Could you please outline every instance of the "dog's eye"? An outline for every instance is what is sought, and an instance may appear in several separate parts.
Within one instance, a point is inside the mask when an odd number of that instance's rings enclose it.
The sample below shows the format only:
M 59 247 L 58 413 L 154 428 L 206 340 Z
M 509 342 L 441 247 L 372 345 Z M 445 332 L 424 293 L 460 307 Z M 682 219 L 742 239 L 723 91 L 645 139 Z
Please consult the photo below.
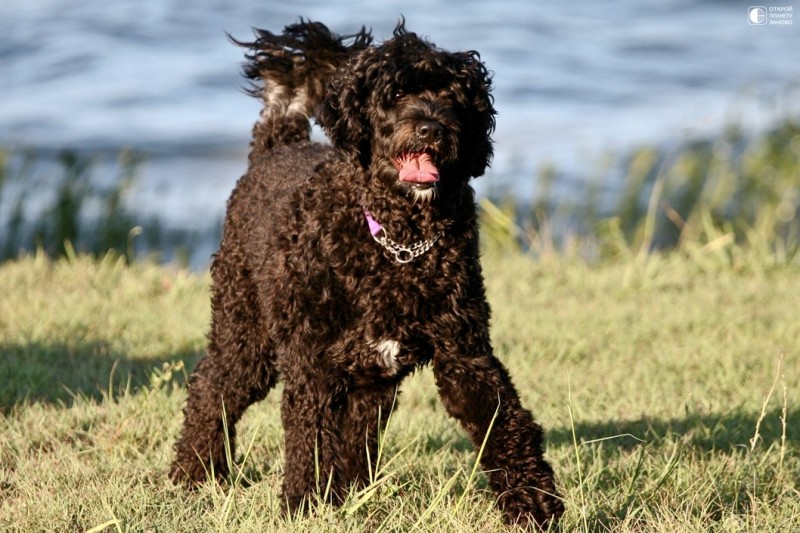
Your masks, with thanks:
M 394 99 L 396 100 L 400 100 L 401 99 L 405 96 L 405 92 L 402 90 L 398 89 L 395 93 L 394 95 Z

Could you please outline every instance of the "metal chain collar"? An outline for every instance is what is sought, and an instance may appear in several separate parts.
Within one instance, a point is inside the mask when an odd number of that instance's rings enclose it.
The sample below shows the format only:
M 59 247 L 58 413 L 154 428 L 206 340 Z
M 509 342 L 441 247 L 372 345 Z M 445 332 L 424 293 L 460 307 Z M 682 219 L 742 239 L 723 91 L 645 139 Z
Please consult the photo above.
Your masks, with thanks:
M 419 257 L 429 251 L 438 240 L 442 234 L 436 234 L 433 238 L 416 242 L 408 246 L 396 242 L 387 236 L 385 229 L 380 227 L 378 231 L 372 235 L 375 241 L 379 243 L 385 249 L 394 256 L 396 262 L 402 264 L 408 263 Z

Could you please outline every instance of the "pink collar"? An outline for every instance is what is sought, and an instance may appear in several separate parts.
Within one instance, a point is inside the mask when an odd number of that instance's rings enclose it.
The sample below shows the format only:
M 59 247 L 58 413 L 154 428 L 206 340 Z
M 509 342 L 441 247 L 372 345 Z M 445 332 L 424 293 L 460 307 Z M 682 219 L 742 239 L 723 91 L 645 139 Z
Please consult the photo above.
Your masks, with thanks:
M 372 236 L 375 237 L 383 231 L 383 227 L 372 217 L 368 210 L 364 209 L 364 213 L 368 224 L 369 230 Z

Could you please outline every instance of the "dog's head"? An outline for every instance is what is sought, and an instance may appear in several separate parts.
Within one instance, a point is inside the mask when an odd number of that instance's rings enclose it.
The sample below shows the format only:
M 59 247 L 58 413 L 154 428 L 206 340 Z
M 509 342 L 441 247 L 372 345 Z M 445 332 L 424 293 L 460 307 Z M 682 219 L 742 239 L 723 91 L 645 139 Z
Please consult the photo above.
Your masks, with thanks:
M 356 53 L 330 84 L 319 115 L 319 121 L 336 149 L 348 154 L 367 170 L 372 179 L 378 179 L 400 193 L 414 200 L 431 201 L 439 188 L 455 187 L 465 184 L 469 179 L 483 174 L 492 157 L 492 134 L 495 124 L 490 75 L 476 52 L 446 52 L 405 29 L 402 21 L 395 30 L 393 38 L 378 46 L 368 47 Z

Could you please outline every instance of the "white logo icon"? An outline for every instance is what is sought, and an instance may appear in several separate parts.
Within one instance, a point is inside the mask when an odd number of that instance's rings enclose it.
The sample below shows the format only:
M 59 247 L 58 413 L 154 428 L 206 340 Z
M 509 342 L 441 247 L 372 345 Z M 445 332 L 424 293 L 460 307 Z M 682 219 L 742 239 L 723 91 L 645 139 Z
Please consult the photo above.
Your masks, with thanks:
M 749 24 L 754 25 L 765 25 L 767 22 L 767 11 L 766 7 L 760 6 L 754 6 L 748 8 L 748 20 Z

